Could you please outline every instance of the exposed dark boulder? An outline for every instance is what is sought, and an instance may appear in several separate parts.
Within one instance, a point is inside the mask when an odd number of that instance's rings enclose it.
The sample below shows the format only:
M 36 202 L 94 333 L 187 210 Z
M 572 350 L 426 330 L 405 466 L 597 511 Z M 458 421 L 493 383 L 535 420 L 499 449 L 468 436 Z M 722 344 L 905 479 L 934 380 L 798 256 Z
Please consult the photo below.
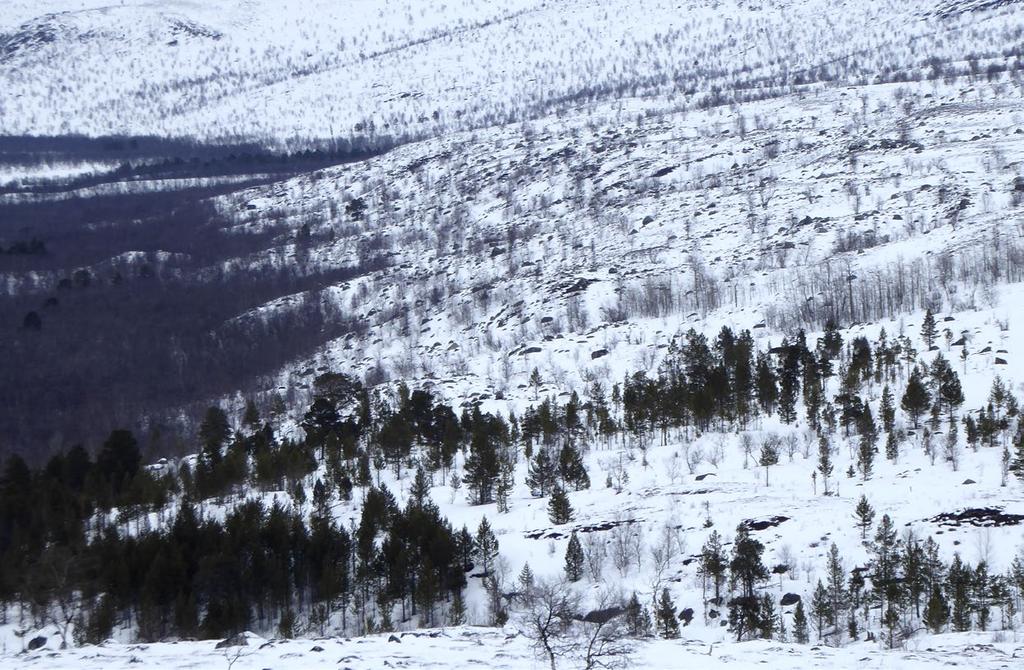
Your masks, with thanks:
M 603 624 L 625 613 L 625 609 L 621 607 L 615 606 L 607 608 L 592 611 L 586 614 L 581 620 L 588 623 L 594 623 Z
M 242 633 L 238 633 L 227 638 L 217 643 L 215 648 L 218 649 L 241 646 L 248 646 L 248 641 L 246 636 Z
M 801 601 L 801 595 L 794 593 L 786 593 L 781 600 L 781 606 L 789 606 L 794 605 Z

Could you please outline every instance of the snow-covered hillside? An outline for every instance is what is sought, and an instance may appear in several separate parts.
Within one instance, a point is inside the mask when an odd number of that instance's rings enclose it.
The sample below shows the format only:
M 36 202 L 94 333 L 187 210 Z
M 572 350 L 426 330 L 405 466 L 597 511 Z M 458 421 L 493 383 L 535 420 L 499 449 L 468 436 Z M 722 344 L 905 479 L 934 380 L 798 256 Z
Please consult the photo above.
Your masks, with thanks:
M 440 5 L 411 1 L 250 0 L 239 2 L 68 1 L 25 2 L 12 0 L 0 14 L 0 131 L 18 134 L 112 134 L 258 138 L 274 142 L 433 135 L 533 118 L 594 100 L 667 97 L 644 103 L 643 108 L 691 108 L 743 98 L 773 97 L 825 81 L 833 85 L 916 79 L 946 69 L 1013 65 L 1020 42 L 1021 18 L 1018 2 L 951 3 L 944 0 L 830 1 L 821 0 L 631 1 L 457 0 Z
M 534 657 L 527 641 L 512 630 L 454 629 L 348 639 L 331 638 L 300 641 L 267 640 L 254 636 L 247 638 L 247 646 L 217 650 L 213 642 L 189 642 L 131 645 L 108 645 L 65 651 L 43 649 L 16 661 L 14 667 L 44 667 L 62 670 L 100 670 L 113 667 L 152 666 L 174 670 L 229 667 L 239 670 L 257 670 L 261 668 L 343 668 L 353 670 L 374 670 L 378 668 L 441 669 L 483 666 L 497 670 L 533 670 L 546 667 Z M 634 668 L 687 668 L 747 670 L 769 667 L 781 670 L 801 670 L 812 666 L 849 670 L 866 667 L 898 668 L 902 670 L 924 670 L 953 662 L 981 670 L 1001 670 L 1018 664 L 1022 653 L 1020 642 L 991 643 L 989 635 L 963 636 L 950 635 L 929 639 L 927 648 L 884 653 L 865 643 L 839 649 L 758 642 L 712 645 L 698 641 L 654 641 L 639 650 Z
M 531 631 L 524 565 L 543 583 L 564 576 L 571 537 L 584 546 L 585 571 L 571 586 L 580 615 L 637 597 L 654 612 L 664 591 L 674 601 L 684 640 L 632 639 L 628 645 L 636 667 L 921 667 L 950 663 L 981 668 L 1015 667 L 1024 654 L 1019 632 L 1024 580 L 1024 437 L 1015 401 L 1024 395 L 1024 4 L 1010 0 L 687 0 L 221 1 L 8 0 L 0 10 L 0 136 L 146 136 L 304 151 L 317 170 L 256 168 L 152 176 L 116 157 L 20 155 L 0 164 L 0 204 L 19 215 L 23 205 L 195 190 L 204 219 L 182 233 L 225 243 L 223 253 L 177 248 L 172 234 L 65 266 L 10 265 L 0 273 L 2 292 L 43 312 L 16 322 L 48 336 L 77 294 L 100 284 L 134 287 L 159 275 L 203 287 L 281 276 L 288 291 L 258 290 L 205 335 L 215 353 L 234 334 L 259 333 L 311 343 L 228 391 L 121 420 L 168 446 L 159 417 L 195 425 L 194 407 L 219 403 L 231 419 L 213 450 L 149 467 L 134 488 L 116 477 L 106 499 L 81 481 L 84 538 L 133 540 L 171 527 L 186 507 L 219 524 L 247 501 L 286 511 L 312 528 L 317 514 L 356 538 L 364 501 L 376 485 L 394 493 L 397 510 L 413 508 L 416 468 L 428 462 L 426 439 L 397 458 L 384 454 L 382 434 L 407 390 L 428 390 L 471 425 L 474 409 L 523 422 L 541 402 L 611 406 L 608 432 L 596 421 L 552 440 L 552 451 L 576 439 L 591 485 L 566 492 L 573 518 L 556 524 L 549 489 L 536 494 L 532 439 L 516 432 L 503 446 L 510 479 L 501 502 L 476 503 L 466 490 L 478 445 L 464 434 L 445 465 L 432 464 L 426 492 L 453 529 L 478 529 L 485 517 L 501 547 L 492 570 L 466 567 L 465 612 L 434 592 L 424 615 L 410 592 L 385 593 L 375 554 L 385 530 L 371 531 L 351 565 L 360 585 L 317 610 L 260 605 L 248 646 L 214 650 L 214 641 L 139 642 L 146 603 L 128 603 L 112 615 L 106 643 L 61 649 L 96 618 L 81 612 L 100 595 L 75 592 L 57 615 L 25 593 L 56 593 L 29 583 L 0 613 L 0 665 L 64 669 L 146 664 L 165 667 L 530 668 L 549 666 Z M 625 392 L 668 373 L 689 328 L 714 343 L 722 328 L 744 332 L 780 380 L 795 342 L 806 338 L 803 389 L 787 419 L 768 401 L 755 413 L 721 411 L 711 422 L 630 417 Z M 768 579 L 755 580 L 756 593 L 779 609 L 773 641 L 735 642 L 738 598 L 711 598 L 704 548 L 717 541 L 732 552 L 744 532 L 761 544 Z M 892 522 L 901 552 L 929 544 L 938 573 L 965 562 L 975 581 L 966 627 L 919 611 L 953 567 L 918 589 L 907 574 L 882 585 L 875 532 L 885 516 Z M 368 388 L 366 419 L 350 445 L 335 433 L 317 438 L 311 416 L 327 373 L 351 374 Z M 811 644 L 793 644 L 798 601 L 809 613 L 838 556 L 837 589 L 865 595 L 842 620 L 811 625 Z M 204 497 L 194 478 L 222 448 L 242 462 L 240 478 Z M 899 401 L 916 375 L 926 376 L 935 409 L 899 409 L 880 437 L 885 388 Z M 282 455 L 283 472 L 261 473 L 255 463 L 267 451 Z M 147 226 L 160 217 L 130 212 L 109 225 Z M 830 321 L 844 344 L 830 357 L 821 353 Z M 849 375 L 859 345 L 868 348 L 866 372 Z M 22 495 L 5 471 L 0 502 Z M 495 599 L 506 601 L 508 622 L 494 629 Z M 171 337 L 179 371 L 191 352 Z M 574 646 L 559 667 L 584 667 Z M 57 465 L 24 480 L 65 477 Z M 380 627 L 396 633 L 348 638 Z M 962 398 L 943 390 L 952 375 Z M 270 640 L 281 629 L 302 640 Z M 117 507 L 120 495 L 147 502 Z

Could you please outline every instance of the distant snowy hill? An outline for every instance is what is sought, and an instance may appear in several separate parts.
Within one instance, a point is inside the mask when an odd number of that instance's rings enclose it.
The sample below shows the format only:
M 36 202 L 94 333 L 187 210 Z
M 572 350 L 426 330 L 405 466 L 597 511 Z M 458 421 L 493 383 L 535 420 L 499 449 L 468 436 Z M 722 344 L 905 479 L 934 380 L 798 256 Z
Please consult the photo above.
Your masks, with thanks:
M 938 65 L 954 66 L 972 58 L 986 66 L 1016 57 L 1022 20 L 1016 2 L 951 3 L 935 0 L 866 2 L 706 0 L 626 2 L 508 0 L 427 5 L 419 2 L 251 0 L 244 2 L 48 2 L 8 2 L 0 14 L 0 84 L 6 93 L 0 111 L 0 132 L 48 134 L 66 133 L 197 136 L 207 138 L 254 138 L 281 143 L 328 140 L 337 137 L 390 138 L 435 136 L 450 131 L 520 121 L 595 101 L 663 97 L 640 108 L 683 108 L 784 94 L 815 83 L 856 84 L 912 78 Z

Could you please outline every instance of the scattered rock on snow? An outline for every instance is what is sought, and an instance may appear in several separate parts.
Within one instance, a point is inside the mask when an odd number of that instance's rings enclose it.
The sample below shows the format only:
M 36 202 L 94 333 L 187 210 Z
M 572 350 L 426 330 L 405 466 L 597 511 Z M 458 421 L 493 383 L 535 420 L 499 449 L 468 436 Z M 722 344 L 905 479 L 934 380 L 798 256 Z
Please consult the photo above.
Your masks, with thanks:
M 679 616 L 680 621 L 682 621 L 684 626 L 688 626 L 692 622 L 694 614 L 693 608 L 686 608 L 682 610 Z
M 768 518 L 759 520 L 752 520 L 750 519 L 742 521 L 740 525 L 749 531 L 762 531 L 777 526 L 786 521 L 789 520 L 789 517 L 783 516 L 773 516 Z
M 964 525 L 968 525 L 976 527 L 999 527 L 1019 525 L 1024 522 L 1024 515 L 1003 512 L 1002 508 L 972 508 L 950 513 L 943 513 L 929 519 L 928 521 L 944 526 L 955 528 Z
M 965 479 L 962 483 L 962 485 L 971 485 L 976 484 L 975 480 L 968 478 L 969 479 Z
M 218 649 L 240 646 L 247 646 L 248 644 L 247 638 L 244 634 L 240 633 L 231 636 L 217 643 L 215 648 Z
M 47 638 L 43 636 L 37 636 L 30 640 L 28 644 L 28 649 L 31 651 L 38 649 L 44 646 L 47 642 Z
M 792 593 L 786 593 L 781 600 L 781 606 L 789 606 L 797 604 L 801 599 L 800 594 Z
M 393 634 L 389 636 L 388 641 L 390 643 L 401 643 L 401 639 L 397 636 Z
M 613 607 L 590 611 L 582 618 L 582 622 L 603 624 L 625 613 L 625 609 L 621 607 L 617 606 Z

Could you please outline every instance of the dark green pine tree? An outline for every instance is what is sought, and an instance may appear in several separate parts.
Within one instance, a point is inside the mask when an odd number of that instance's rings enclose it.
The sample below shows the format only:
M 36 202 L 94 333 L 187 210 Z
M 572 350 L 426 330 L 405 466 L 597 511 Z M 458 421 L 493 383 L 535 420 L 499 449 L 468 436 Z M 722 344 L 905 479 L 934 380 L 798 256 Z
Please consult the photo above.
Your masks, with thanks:
M 819 439 L 819 454 L 817 470 L 821 475 L 823 483 L 823 494 L 827 496 L 830 494 L 829 481 L 833 471 L 833 465 L 831 455 L 831 445 L 828 439 L 825 435 L 821 435 Z
M 764 593 L 760 599 L 759 618 L 757 628 L 758 634 L 761 639 L 772 639 L 778 629 L 778 617 L 773 596 L 769 593 Z
M 417 470 L 410 488 L 410 499 L 416 507 L 423 507 L 430 497 L 430 490 L 432 485 L 430 476 L 421 465 Z
M 636 592 L 634 591 L 625 608 L 625 615 L 626 629 L 629 636 L 637 639 L 649 637 L 652 633 L 652 623 L 650 614 L 645 606 L 641 605 Z
M 564 567 L 567 579 L 571 582 L 576 582 L 583 578 L 584 572 L 584 565 L 585 559 L 583 550 L 575 529 L 571 535 L 567 548 L 565 556 L 565 565 Z
M 925 606 L 923 618 L 924 622 L 927 627 L 934 635 L 943 632 L 950 616 L 950 612 L 949 607 L 941 588 L 938 584 L 934 584 L 932 588 L 930 596 Z
M 1014 443 L 1013 455 L 1010 461 L 1008 468 L 1016 477 L 1024 481 L 1024 421 L 1015 436 Z
M 207 410 L 200 427 L 199 434 L 202 446 L 202 457 L 206 464 L 211 468 L 219 465 L 222 458 L 222 449 L 231 434 L 231 430 L 226 413 L 220 408 L 216 406 L 211 406 Z
M 885 448 L 886 458 L 895 463 L 899 457 L 899 442 L 895 431 L 890 431 L 887 436 Z
M 769 573 L 762 560 L 764 545 L 750 535 L 749 531 L 742 523 L 738 528 L 734 539 L 732 555 L 729 566 L 731 581 L 734 587 L 738 587 L 740 594 L 746 597 L 753 597 L 755 593 L 755 587 L 768 579 Z
M 895 400 L 892 392 L 889 386 L 885 385 L 883 390 L 880 407 L 880 415 L 883 430 L 890 433 L 894 430 L 895 424 Z
M 921 327 L 921 335 L 923 340 L 926 344 L 928 349 L 931 350 L 937 335 L 937 330 L 935 318 L 931 310 L 927 308 Z
M 910 417 L 916 430 L 919 426 L 920 417 L 927 411 L 931 404 L 931 397 L 918 369 L 914 368 L 911 373 L 907 386 L 901 401 L 901 407 Z
M 463 480 L 472 495 L 472 503 L 477 504 L 487 504 L 494 501 L 495 488 L 500 471 L 500 462 L 494 439 L 487 427 L 473 432 L 470 445 L 470 453 L 465 462 L 465 474 Z
M 875 516 L 875 510 L 869 503 L 865 495 L 862 495 L 855 508 L 854 514 L 857 526 L 860 530 L 862 540 L 866 539 L 866 535 L 872 524 Z
M 552 524 L 558 525 L 567 523 L 571 521 L 573 517 L 573 510 L 565 490 L 560 486 L 556 485 L 548 505 L 549 517 Z
M 839 625 L 843 613 L 847 611 L 849 603 L 849 593 L 846 587 L 846 577 L 842 559 L 837 546 L 834 542 L 831 546 L 826 564 L 827 588 L 831 618 L 829 623 L 835 626 Z
M 761 411 L 767 414 L 772 414 L 778 401 L 779 392 L 775 372 L 773 371 L 769 354 L 763 352 L 758 354 L 755 369 L 755 394 Z
M 492 530 L 487 518 L 483 517 L 478 527 L 474 543 L 475 555 L 480 559 L 482 570 L 485 575 L 489 575 L 492 569 L 499 552 L 499 543 Z
M 941 400 L 946 406 L 948 416 L 952 419 L 957 408 L 961 406 L 965 400 L 960 380 L 956 372 L 947 364 L 943 371 L 939 380 L 938 395 Z
M 793 635 L 796 642 L 800 644 L 805 644 L 809 641 L 808 624 L 802 600 L 802 599 L 797 602 L 793 617 Z
M 674 603 L 667 588 L 663 588 L 655 615 L 656 623 L 659 634 L 666 639 L 677 639 L 680 635 L 679 625 L 677 617 Z
M 819 640 L 824 636 L 834 617 L 827 589 L 819 579 L 812 596 L 811 607 L 811 616 L 814 618 L 815 626 L 818 632 L 818 638 Z
M 571 443 L 567 441 L 559 452 L 559 472 L 564 483 L 577 491 L 590 488 L 590 479 L 578 449 Z
M 555 481 L 555 468 L 549 450 L 545 448 L 539 448 L 535 454 L 533 459 L 529 464 L 526 482 L 530 489 L 533 496 L 538 497 L 546 497 L 551 491 Z
M 970 631 L 972 622 L 972 585 L 973 571 L 968 567 L 964 565 L 958 553 L 956 553 L 950 566 L 947 579 L 951 600 L 951 615 L 950 619 L 953 629 L 958 632 Z
M 785 424 L 792 424 L 796 419 L 796 403 L 800 387 L 800 355 L 798 347 L 794 345 L 790 345 L 783 364 L 780 377 L 779 404 L 779 417 Z

